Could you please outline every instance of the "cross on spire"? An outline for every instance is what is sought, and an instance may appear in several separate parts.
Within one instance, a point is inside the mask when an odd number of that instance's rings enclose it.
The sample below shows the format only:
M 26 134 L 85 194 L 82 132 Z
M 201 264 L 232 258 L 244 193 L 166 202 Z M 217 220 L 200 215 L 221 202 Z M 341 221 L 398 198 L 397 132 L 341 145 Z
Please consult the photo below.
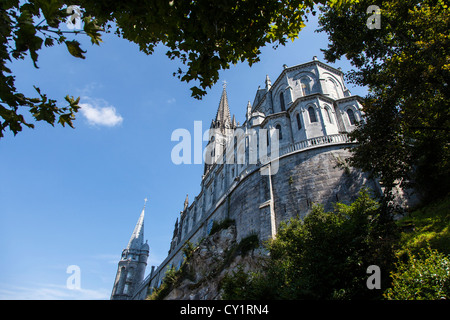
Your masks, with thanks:
M 144 200 L 144 209 L 145 209 L 147 201 L 148 201 L 147 196 Z
M 225 79 L 223 82 L 223 89 L 226 89 L 227 83 L 227 82 Z

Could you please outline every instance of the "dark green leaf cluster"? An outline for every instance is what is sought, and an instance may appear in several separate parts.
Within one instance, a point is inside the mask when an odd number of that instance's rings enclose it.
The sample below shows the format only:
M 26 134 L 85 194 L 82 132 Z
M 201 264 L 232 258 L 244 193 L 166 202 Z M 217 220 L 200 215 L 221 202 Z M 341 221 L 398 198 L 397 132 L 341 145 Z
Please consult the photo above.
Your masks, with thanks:
M 410 252 L 407 253 L 408 260 L 404 262 L 400 261 L 396 266 L 396 270 L 391 275 L 393 282 L 392 287 L 387 290 L 384 295 L 388 300 L 438 300 L 450 298 L 450 257 L 445 255 L 434 249 L 428 247 L 420 250 L 418 254 Z
M 232 275 L 227 276 L 223 282 L 224 299 L 334 299 L 381 298 L 380 290 L 369 290 L 366 285 L 368 265 L 378 265 L 382 271 L 382 286 L 386 286 L 389 271 L 394 258 L 393 251 L 395 228 L 391 220 L 386 218 L 377 202 L 370 197 L 368 191 L 362 191 L 358 199 L 352 205 L 338 204 L 333 212 L 325 212 L 321 206 L 315 206 L 303 221 L 299 219 L 292 219 L 281 226 L 275 239 L 268 243 L 267 247 L 270 252 L 270 258 L 261 271 L 247 274 L 241 270 Z
M 441 0 L 428 0 L 362 1 L 349 0 L 345 1 L 333 1 L 334 5 L 324 6 L 319 21 L 322 30 L 329 35 L 330 44 L 324 52 L 327 60 L 333 62 L 344 55 L 356 68 L 347 76 L 353 84 L 369 87 L 369 92 L 364 105 L 367 121 L 351 135 L 359 142 L 354 150 L 351 165 L 358 167 L 378 177 L 389 196 L 396 185 L 403 187 L 413 187 L 427 200 L 444 197 L 450 192 L 450 91 L 448 87 L 450 76 L 450 10 L 447 3 Z M 372 5 L 376 5 L 381 9 L 379 29 L 371 29 L 366 26 L 371 13 L 367 14 L 367 8 Z
M 101 32 L 111 30 L 112 24 L 116 26 L 116 34 L 138 45 L 140 49 L 147 54 L 152 54 L 157 45 L 162 44 L 168 48 L 167 55 L 170 59 L 177 59 L 187 66 L 187 70 L 178 69 L 174 74 L 183 82 L 197 81 L 200 85 L 191 87 L 192 96 L 199 99 L 206 94 L 206 90 L 218 81 L 220 70 L 228 69 L 231 64 L 247 61 L 249 65 L 259 61 L 260 49 L 269 43 L 276 47 L 296 38 L 303 27 L 309 12 L 314 13 L 314 5 L 323 1 L 297 0 L 286 0 L 244 1 L 224 0 L 216 3 L 206 0 L 193 1 L 167 0 L 112 1 L 106 0 L 80 0 L 75 3 L 59 0 L 29 0 L 25 1 L 7 0 L 1 2 L 0 13 L 0 86 L 0 138 L 8 127 L 15 134 L 22 130 L 22 126 L 34 127 L 33 123 L 28 123 L 19 111 L 19 107 L 32 107 L 37 103 L 41 103 L 41 109 L 45 104 L 48 112 L 40 111 L 37 121 L 45 121 L 53 125 L 57 116 L 62 124 L 66 123 L 73 127 L 73 120 L 78 108 L 70 102 L 68 107 L 58 107 L 53 100 L 44 102 L 38 98 L 28 98 L 18 92 L 14 86 L 15 78 L 6 64 L 16 59 L 24 59 L 28 54 L 37 68 L 38 53 L 42 46 L 50 47 L 56 44 L 65 44 L 70 54 L 78 58 L 85 59 L 85 51 L 81 49 L 79 41 L 66 38 L 70 35 L 84 34 L 90 37 L 92 43 L 98 45 L 101 41 Z M 80 5 L 83 30 L 65 31 L 59 27 L 73 14 L 66 9 L 72 5 Z
M 199 85 L 191 88 L 193 98 L 200 98 L 206 94 L 206 90 L 219 80 L 219 70 L 228 69 L 231 64 L 247 61 L 250 66 L 259 61 L 260 49 L 268 44 L 283 45 L 290 39 L 295 39 L 304 25 L 307 13 L 313 11 L 315 4 L 323 1 L 288 0 L 242 1 L 228 0 L 218 1 L 200 0 L 196 1 L 164 0 L 115 1 L 101 0 L 79 0 L 80 4 L 90 15 L 94 16 L 106 27 L 109 21 L 114 21 L 117 27 L 115 32 L 124 38 L 139 45 L 140 50 L 151 55 L 158 44 L 162 44 L 168 48 L 167 55 L 170 59 L 177 59 L 187 66 L 187 70 L 179 69 L 173 74 L 183 81 L 198 81 Z
M 191 242 L 187 242 L 183 249 L 184 257 L 183 261 L 181 265 L 178 269 L 172 265 L 168 268 L 164 276 L 161 286 L 158 288 L 153 288 L 153 292 L 145 299 L 149 300 L 163 300 L 171 291 L 175 287 L 183 280 L 186 278 L 191 278 L 190 269 L 192 269 L 190 266 L 190 261 L 194 252 L 196 248 Z
M 225 219 L 219 222 L 215 221 L 214 220 L 210 233 L 210 235 L 212 235 L 217 232 L 223 229 L 226 229 L 233 225 L 235 225 L 235 220 L 231 219 Z
M 38 51 L 44 46 L 49 47 L 55 44 L 65 43 L 70 54 L 79 58 L 86 58 L 78 40 L 67 40 L 67 34 L 75 34 L 82 33 L 88 35 L 91 39 L 92 43 L 99 44 L 101 28 L 97 26 L 96 21 L 87 15 L 83 17 L 84 31 L 61 31 L 60 24 L 65 23 L 68 16 L 66 2 L 57 0 L 47 1 L 41 0 L 17 1 L 11 0 L 9 1 L 2 1 L 0 11 L 0 139 L 8 128 L 15 134 L 21 131 L 23 126 L 33 128 L 34 124 L 27 121 L 24 116 L 20 113 L 19 108 L 28 108 L 29 112 L 36 121 L 44 121 L 52 125 L 56 122 L 64 126 L 68 125 L 72 128 L 75 115 L 79 108 L 79 100 L 69 96 L 65 96 L 66 106 L 59 106 L 56 100 L 50 99 L 36 87 L 35 88 L 39 97 L 31 98 L 17 91 L 15 84 L 15 77 L 7 65 L 15 60 L 22 59 L 29 55 L 37 69 Z

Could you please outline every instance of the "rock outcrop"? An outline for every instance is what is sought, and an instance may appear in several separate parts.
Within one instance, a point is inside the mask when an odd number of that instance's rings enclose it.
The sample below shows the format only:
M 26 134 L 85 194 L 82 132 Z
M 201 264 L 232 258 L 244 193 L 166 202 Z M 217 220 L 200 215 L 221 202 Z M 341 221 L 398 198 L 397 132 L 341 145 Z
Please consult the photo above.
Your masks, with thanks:
M 248 237 L 237 243 L 236 238 L 236 229 L 233 224 L 227 228 L 219 230 L 212 234 L 202 241 L 194 250 L 191 257 L 186 260 L 179 278 L 172 284 L 170 292 L 163 298 L 167 300 L 216 300 L 221 298 L 220 284 L 225 275 L 232 272 L 237 271 L 238 267 L 246 271 L 254 270 L 258 269 L 263 260 L 266 255 L 264 250 L 260 246 L 259 241 L 256 235 Z

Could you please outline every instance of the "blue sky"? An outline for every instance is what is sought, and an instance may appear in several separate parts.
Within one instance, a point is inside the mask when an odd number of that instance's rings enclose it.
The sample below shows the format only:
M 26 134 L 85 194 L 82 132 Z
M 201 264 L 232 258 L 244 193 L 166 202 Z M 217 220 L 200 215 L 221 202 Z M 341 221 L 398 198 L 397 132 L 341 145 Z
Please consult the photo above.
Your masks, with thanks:
M 245 62 L 222 72 L 219 81 L 201 101 L 191 98 L 189 89 L 193 84 L 182 83 L 171 74 L 179 68 L 179 63 L 168 59 L 162 46 L 151 57 L 139 52 L 137 46 L 113 35 L 104 35 L 102 46 L 93 46 L 81 36 L 76 37 L 87 51 L 85 60 L 77 59 L 69 55 L 64 45 L 41 49 L 38 63 L 39 69 L 35 69 L 30 59 L 13 63 L 11 67 L 16 75 L 16 88 L 30 96 L 35 96 L 33 85 L 37 85 L 48 97 L 62 101 L 65 95 L 80 96 L 83 108 L 78 114 L 74 129 L 37 123 L 35 129 L 26 128 L 15 137 L 10 133 L 0 140 L 0 252 L 2 259 L 0 270 L 0 299 L 109 299 L 121 252 L 128 242 L 146 198 L 145 236 L 151 246 L 147 270 L 163 261 L 168 251 L 175 221 L 183 207 L 186 193 L 191 200 L 199 193 L 203 165 L 174 165 L 171 160 L 171 150 L 178 143 L 171 141 L 171 132 L 182 127 L 193 133 L 194 121 L 203 121 L 203 131 L 207 130 L 216 113 L 222 90 L 222 81 L 226 80 L 228 97 L 231 112 L 242 124 L 248 100 L 252 101 L 259 85 L 263 86 L 266 74 L 275 82 L 285 63 L 290 66 L 310 61 L 314 55 L 325 62 L 320 49 L 327 46 L 327 35 L 315 33 L 317 19 L 312 17 L 296 41 L 276 50 L 269 47 L 262 49 L 261 61 L 250 68 Z M 67 289 L 66 282 L 70 274 L 65 272 L 70 265 L 78 265 L 81 272 L 81 290 Z M 352 69 L 347 61 L 340 61 L 332 65 L 347 71 Z M 365 88 L 354 88 L 348 84 L 352 94 L 366 94 Z

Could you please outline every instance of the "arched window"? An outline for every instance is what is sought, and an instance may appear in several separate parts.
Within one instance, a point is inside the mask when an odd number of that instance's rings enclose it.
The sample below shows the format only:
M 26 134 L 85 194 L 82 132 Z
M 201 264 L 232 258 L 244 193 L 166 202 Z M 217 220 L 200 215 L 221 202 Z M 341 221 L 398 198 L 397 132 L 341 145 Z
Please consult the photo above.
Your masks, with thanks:
M 318 122 L 317 119 L 316 114 L 313 107 L 310 106 L 308 109 L 309 117 L 310 117 L 310 121 L 311 123 Z
M 299 131 L 302 127 L 301 124 L 300 115 L 301 114 L 297 113 L 296 117 L 298 129 Z
M 284 95 L 282 91 L 280 94 L 280 101 L 281 111 L 285 111 L 285 106 Z
M 276 130 L 278 130 L 279 140 L 283 139 L 282 138 L 282 132 L 281 127 L 278 123 L 278 125 L 276 125 Z
M 329 80 L 331 83 L 331 92 L 332 98 L 333 96 L 336 100 L 337 99 L 339 98 L 338 87 L 337 83 L 332 79 L 330 77 Z
M 330 110 L 328 107 L 325 107 L 325 111 L 327 115 L 327 120 L 328 118 L 329 123 L 333 123 Z
M 305 78 L 301 79 L 301 87 L 303 96 L 305 96 L 309 94 L 310 94 L 310 88 L 309 81 L 310 83 L 309 79 Z
M 347 114 L 351 125 L 355 125 L 356 123 L 356 121 L 354 113 L 352 109 L 347 109 Z
M 124 267 L 123 266 L 120 270 L 120 276 L 118 284 L 116 288 L 115 294 L 124 294 L 124 289 L 126 280 L 127 272 L 126 268 Z

